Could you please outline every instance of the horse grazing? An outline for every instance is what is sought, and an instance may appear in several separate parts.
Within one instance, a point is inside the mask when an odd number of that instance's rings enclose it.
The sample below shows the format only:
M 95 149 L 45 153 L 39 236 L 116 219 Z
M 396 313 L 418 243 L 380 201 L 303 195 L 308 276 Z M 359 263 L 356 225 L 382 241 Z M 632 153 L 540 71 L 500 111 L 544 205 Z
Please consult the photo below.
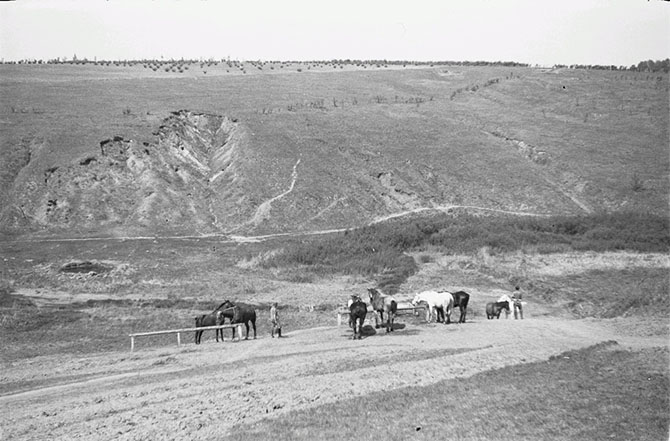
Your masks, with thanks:
M 355 299 L 351 299 L 353 300 L 349 306 L 350 314 L 350 327 L 352 327 L 354 332 L 353 339 L 362 339 L 362 330 L 367 313 L 367 305 L 358 297 Z
M 379 328 L 379 324 L 377 315 L 381 316 L 381 321 L 384 322 L 384 312 L 388 313 L 387 314 L 386 329 L 387 333 L 393 331 L 393 326 L 395 317 L 397 310 L 397 302 L 393 297 L 382 293 L 375 288 L 368 288 L 370 300 L 373 310 L 375 313 L 375 320 L 376 328 Z
M 486 304 L 486 311 L 487 319 L 492 319 L 494 318 L 499 319 L 502 310 L 504 309 L 508 314 L 510 310 L 508 302 L 504 301 L 505 302 L 490 302 Z
M 212 313 L 195 317 L 195 327 L 198 328 L 212 326 L 218 326 L 224 324 L 225 318 L 221 311 L 214 311 Z M 201 344 L 201 337 L 204 331 L 203 330 L 199 330 L 195 332 L 195 344 Z M 216 340 L 218 343 L 219 333 L 221 336 L 221 341 L 224 341 L 223 333 L 223 329 L 215 329 L 216 336 Z
M 216 310 L 221 312 L 223 316 L 230 318 L 232 324 L 243 323 L 246 328 L 246 339 L 249 339 L 249 322 L 252 325 L 254 333 L 254 339 L 256 339 L 256 313 L 253 306 L 241 303 L 234 303 L 229 300 L 225 300 Z M 233 335 L 235 339 L 235 327 L 232 331 Z
M 467 292 L 463 291 L 456 291 L 458 292 L 451 293 L 453 297 L 454 301 L 454 307 L 458 306 L 460 310 L 460 315 L 458 323 L 465 323 L 466 319 L 467 307 L 469 302 L 470 296 Z
M 438 309 L 442 309 L 445 314 L 445 324 L 449 324 L 451 321 L 451 316 L 454 304 L 454 299 L 451 293 L 447 292 L 425 291 L 415 295 L 414 300 L 413 298 L 412 303 L 415 307 L 421 302 L 426 302 L 428 306 L 426 317 L 427 322 L 431 321 L 433 309 L 435 310 L 436 320 L 438 323 L 439 321 Z

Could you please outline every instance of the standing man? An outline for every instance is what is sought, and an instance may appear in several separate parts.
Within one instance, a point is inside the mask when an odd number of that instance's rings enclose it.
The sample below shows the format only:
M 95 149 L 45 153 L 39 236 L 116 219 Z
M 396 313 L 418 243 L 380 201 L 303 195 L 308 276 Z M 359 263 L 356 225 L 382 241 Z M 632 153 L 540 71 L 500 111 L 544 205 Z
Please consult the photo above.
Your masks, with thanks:
M 514 310 L 514 318 L 517 319 L 520 317 L 520 319 L 523 319 L 522 298 L 522 294 L 519 286 L 516 286 L 512 298 Z
M 278 303 L 274 302 L 270 309 L 270 318 L 272 330 L 271 333 L 273 339 L 276 331 L 278 337 L 281 337 L 281 325 L 277 309 Z

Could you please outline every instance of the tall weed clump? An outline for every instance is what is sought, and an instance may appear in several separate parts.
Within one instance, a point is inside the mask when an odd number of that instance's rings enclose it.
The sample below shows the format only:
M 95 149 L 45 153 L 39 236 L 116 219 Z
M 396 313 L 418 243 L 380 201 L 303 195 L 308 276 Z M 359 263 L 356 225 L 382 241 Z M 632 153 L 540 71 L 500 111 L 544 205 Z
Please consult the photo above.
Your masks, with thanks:
M 438 231 L 426 238 L 427 242 L 448 252 L 457 253 L 471 253 L 482 247 L 487 247 L 496 252 L 516 251 L 531 247 L 542 252 L 573 250 L 596 251 L 627 250 L 645 252 L 666 252 L 670 250 L 670 223 L 668 218 L 644 213 L 608 213 L 581 216 L 525 217 L 481 217 L 465 215 L 439 221 Z
M 668 218 L 642 213 L 614 213 L 582 216 L 560 216 L 541 218 L 507 216 L 445 215 L 390 221 L 324 237 L 311 238 L 286 246 L 279 252 L 263 260 L 263 267 L 285 267 L 298 266 L 323 274 L 337 273 L 362 275 L 373 278 L 381 285 L 397 286 L 417 270 L 414 260 L 404 253 L 408 251 L 420 251 L 429 247 L 450 254 L 473 254 L 485 248 L 492 254 L 531 249 L 537 252 L 548 253 L 574 250 L 593 251 L 626 250 L 645 252 L 670 252 L 670 227 Z
M 263 261 L 260 265 L 267 267 L 302 266 L 322 274 L 338 273 L 352 275 L 360 275 L 376 279 L 382 285 L 390 286 L 399 284 L 416 271 L 416 265 L 413 258 L 402 253 L 407 250 L 419 246 L 426 235 L 416 228 L 400 228 L 394 225 L 377 225 L 349 231 L 326 237 L 309 239 L 284 247 L 282 251 Z

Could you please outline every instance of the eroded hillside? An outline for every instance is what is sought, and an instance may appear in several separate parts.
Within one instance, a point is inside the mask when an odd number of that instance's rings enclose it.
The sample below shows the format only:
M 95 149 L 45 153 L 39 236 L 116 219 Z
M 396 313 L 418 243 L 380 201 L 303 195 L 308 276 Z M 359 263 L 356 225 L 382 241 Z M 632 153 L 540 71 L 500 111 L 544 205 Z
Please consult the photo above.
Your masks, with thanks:
M 631 211 L 667 215 L 668 171 L 668 75 L 652 76 L 633 73 L 444 66 L 428 69 L 245 75 L 227 77 L 163 79 L 114 78 L 96 79 L 72 66 L 71 79 L 55 82 L 31 80 L 28 66 L 26 76 L 0 79 L 0 89 L 9 106 L 0 110 L 0 226 L 3 231 L 87 234 L 148 235 L 261 234 L 321 231 L 359 226 L 411 212 L 460 208 L 485 213 L 503 212 L 536 215 L 575 215 L 604 212 Z
M 235 194 L 237 175 L 236 159 L 246 140 L 244 129 L 236 122 L 223 116 L 178 110 L 165 119 L 155 133 L 155 142 L 139 142 L 118 136 L 100 142 L 98 154 L 86 156 L 65 165 L 45 168 L 40 161 L 27 161 L 16 177 L 11 199 L 2 212 L 3 221 L 9 226 L 61 230 L 91 231 L 105 228 L 126 232 L 139 232 L 145 230 L 176 230 L 200 233 L 218 232 L 219 222 L 234 218 L 240 210 Z M 48 140 L 30 145 L 31 157 L 38 157 Z

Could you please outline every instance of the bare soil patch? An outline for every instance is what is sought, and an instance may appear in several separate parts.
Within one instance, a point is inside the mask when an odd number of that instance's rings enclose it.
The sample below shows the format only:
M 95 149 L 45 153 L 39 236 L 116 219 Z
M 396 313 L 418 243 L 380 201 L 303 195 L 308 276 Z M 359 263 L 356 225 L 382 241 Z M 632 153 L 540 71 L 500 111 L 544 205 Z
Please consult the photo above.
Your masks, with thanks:
M 0 395 L 0 403 L 13 411 L 0 416 L 4 435 L 10 439 L 48 438 L 53 439 L 134 439 L 150 438 L 171 439 L 202 439 L 224 436 L 235 424 L 250 423 L 287 412 L 409 386 L 427 386 L 448 379 L 469 377 L 480 372 L 543 360 L 562 352 L 591 346 L 604 341 L 615 340 L 624 348 L 667 347 L 668 334 L 657 328 L 653 335 L 630 335 L 627 327 L 604 320 L 572 320 L 533 316 L 530 309 L 526 320 L 492 320 L 474 319 L 463 325 L 422 324 L 409 317 L 390 336 L 369 327 L 363 341 L 351 341 L 351 331 L 345 326 L 332 326 L 287 332 L 286 338 L 272 339 L 265 335 L 256 340 L 220 343 L 209 340 L 200 346 L 167 347 L 130 352 L 112 352 L 86 357 L 68 355 L 22 360 L 4 364 L 2 382 L 15 388 Z

